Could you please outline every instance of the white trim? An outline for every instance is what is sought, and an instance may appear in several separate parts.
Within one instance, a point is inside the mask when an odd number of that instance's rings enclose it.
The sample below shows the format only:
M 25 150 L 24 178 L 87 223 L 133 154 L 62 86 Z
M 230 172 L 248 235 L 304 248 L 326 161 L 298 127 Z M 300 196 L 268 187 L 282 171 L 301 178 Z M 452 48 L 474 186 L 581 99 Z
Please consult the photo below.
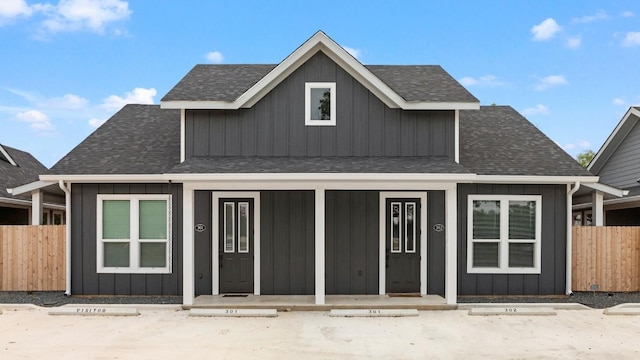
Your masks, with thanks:
M 172 223 L 171 219 L 172 207 L 171 194 L 98 194 L 96 198 L 96 273 L 146 274 L 167 274 L 172 273 Z M 125 200 L 129 201 L 130 211 L 130 235 L 129 239 L 102 239 L 103 202 L 108 200 Z M 167 210 L 166 217 L 166 239 L 140 239 L 139 232 L 139 202 L 145 200 L 161 200 L 166 202 Z M 103 265 L 104 257 L 104 243 L 111 242 L 125 242 L 129 243 L 129 267 L 107 267 Z M 165 267 L 144 267 L 140 266 L 140 249 L 142 243 L 161 243 L 165 244 Z
M 617 125 L 601 147 L 587 166 L 587 170 L 591 171 L 591 170 L 600 159 L 601 156 L 617 136 L 618 133 L 632 115 L 636 116 L 638 122 L 640 119 L 640 111 L 631 106 Z
M 212 191 L 212 216 L 211 220 L 212 226 L 212 267 L 211 271 L 212 279 L 212 295 L 219 295 L 219 248 L 220 243 L 219 234 L 219 200 L 227 198 L 249 198 L 253 199 L 254 205 L 254 230 L 253 235 L 254 247 L 254 295 L 260 295 L 260 192 L 250 191 L 235 192 L 233 191 Z M 209 189 L 212 187 L 209 184 Z
M 467 273 L 474 274 L 541 274 L 541 255 L 542 239 L 541 235 L 542 221 L 542 195 L 492 195 L 484 194 L 480 195 L 472 194 L 467 197 Z M 487 239 L 473 239 L 473 201 L 495 201 L 500 203 L 500 237 L 497 239 L 485 240 Z M 536 204 L 536 210 L 535 239 L 509 239 L 509 201 L 534 201 Z M 473 249 L 474 243 L 498 243 L 498 268 L 473 267 Z M 513 243 L 533 243 L 534 247 L 533 262 L 533 267 L 509 267 L 509 245 Z
M 447 304 L 457 304 L 457 298 L 457 221 L 458 217 L 457 210 L 457 189 L 455 185 L 452 188 L 445 190 L 445 218 L 446 224 L 445 228 L 446 234 L 445 259 L 445 297 Z
M 321 305 L 325 304 L 325 295 L 326 291 L 325 282 L 325 235 L 326 199 L 325 188 L 315 188 L 315 220 L 314 224 L 315 236 L 315 305 Z
M 71 182 L 66 186 L 61 179 L 58 184 L 60 189 L 65 193 L 65 211 L 66 215 L 65 228 L 65 248 L 66 252 L 65 261 L 65 272 L 66 276 L 65 283 L 65 295 L 70 296 L 71 294 L 71 279 L 72 275 L 71 268 L 71 222 Z
M 604 221 L 603 200 L 604 196 L 603 192 L 599 191 L 594 191 L 592 194 L 592 222 L 594 226 L 604 226 Z
M 615 187 L 600 183 L 591 183 L 587 184 L 583 184 L 585 187 L 598 191 L 614 196 L 621 198 L 622 197 L 628 195 L 629 191 L 630 190 L 624 190 L 616 188 Z
M 13 159 L 2 145 L 0 143 L 0 153 L 2 153 L 2 154 L 12 166 L 17 166 L 16 162 Z
M 580 180 L 583 183 L 597 183 L 600 177 L 596 176 L 544 176 L 522 175 L 476 175 L 473 180 L 473 182 L 478 183 L 509 184 L 572 184 Z
M 305 85 L 305 126 L 336 126 L 336 82 L 307 82 Z M 311 89 L 320 89 L 328 88 L 330 91 L 330 119 L 326 120 L 316 119 L 311 119 Z
M 183 217 L 182 215 L 183 226 L 183 305 L 193 305 L 195 294 L 195 268 L 194 233 L 194 190 L 187 187 L 183 187 L 183 193 L 182 197 L 183 203 Z M 213 264 L 217 264 L 217 256 L 212 259 Z
M 454 148 L 455 146 L 454 155 L 454 159 L 456 163 L 460 162 L 459 156 L 460 152 L 460 142 L 459 138 L 460 134 L 460 121 L 459 114 L 460 110 L 456 109 L 454 112 Z
M 47 182 L 38 180 L 40 181 L 37 181 L 26 184 L 12 188 L 7 189 L 7 192 L 13 195 L 19 195 L 31 192 L 35 190 L 39 190 L 52 185 L 54 185 L 59 181 L 51 181 Z
M 181 163 L 185 161 L 186 159 L 186 117 L 185 112 L 186 112 L 184 108 L 181 108 L 180 111 L 180 161 Z
M 567 209 L 566 220 L 566 239 L 565 272 L 565 294 L 569 296 L 572 292 L 572 230 L 573 220 L 572 199 L 573 195 L 578 191 L 581 185 L 581 182 L 576 182 L 574 187 L 572 188 L 570 184 L 567 184 L 567 188 L 566 205 Z
M 400 108 L 408 110 L 443 110 L 466 109 L 479 109 L 479 102 L 409 102 L 405 100 L 345 50 L 321 31 L 318 31 L 260 80 L 234 101 L 230 102 L 222 101 L 161 101 L 161 108 L 208 109 L 235 109 L 251 107 L 305 62 L 319 51 L 323 52 L 388 106 L 392 108 Z
M 35 190 L 31 192 L 32 199 L 31 202 L 31 225 L 42 225 L 43 215 L 43 201 L 44 195 L 41 190 Z
M 413 192 L 381 191 L 379 197 L 379 222 L 380 226 L 379 231 L 379 294 L 382 295 L 386 294 L 386 228 L 387 224 L 386 219 L 386 200 L 389 198 L 416 198 L 420 199 L 420 257 L 420 291 L 421 295 L 427 295 L 427 235 L 428 231 L 427 226 L 427 191 Z

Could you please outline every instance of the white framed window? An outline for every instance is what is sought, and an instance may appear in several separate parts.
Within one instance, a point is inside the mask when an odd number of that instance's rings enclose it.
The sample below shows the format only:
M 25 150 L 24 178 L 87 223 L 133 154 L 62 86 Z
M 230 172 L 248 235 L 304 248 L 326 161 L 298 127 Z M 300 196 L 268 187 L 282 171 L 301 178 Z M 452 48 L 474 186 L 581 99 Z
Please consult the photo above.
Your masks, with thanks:
M 310 126 L 336 126 L 336 83 L 330 82 L 310 82 L 305 84 L 305 125 Z
M 468 273 L 512 273 L 517 274 L 540 273 L 541 241 L 542 197 L 538 195 L 469 195 L 468 202 L 467 269 Z
M 140 195 L 98 194 L 97 199 L 97 273 L 171 273 L 172 269 L 171 262 L 171 195 L 158 194 Z

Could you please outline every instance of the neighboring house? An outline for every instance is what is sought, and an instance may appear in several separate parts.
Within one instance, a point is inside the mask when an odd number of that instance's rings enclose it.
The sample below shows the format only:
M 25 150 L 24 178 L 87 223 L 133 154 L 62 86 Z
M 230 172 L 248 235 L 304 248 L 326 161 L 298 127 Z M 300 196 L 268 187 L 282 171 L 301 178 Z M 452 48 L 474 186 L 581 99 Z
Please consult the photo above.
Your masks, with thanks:
M 0 225 L 57 224 L 64 224 L 64 194 L 58 189 L 46 193 L 36 190 L 35 203 L 32 203 L 34 196 L 28 195 L 14 195 L 10 192 L 12 188 L 33 181 L 38 180 L 38 176 L 46 172 L 47 168 L 29 153 L 0 144 Z
M 127 105 L 40 177 L 44 184 L 60 184 L 65 190 L 70 208 L 67 294 L 182 294 L 185 304 L 193 304 L 195 296 L 232 293 L 291 295 L 313 295 L 317 304 L 325 303 L 325 294 L 384 294 L 395 293 L 438 294 L 453 304 L 458 294 L 563 294 L 570 291 L 570 229 L 572 188 L 579 184 L 597 184 L 597 179 L 512 108 L 501 106 L 480 107 L 478 100 L 439 66 L 363 65 L 320 31 L 277 65 L 197 65 L 163 98 L 160 105 Z
M 597 191 L 593 191 L 574 197 L 574 224 L 579 225 L 640 226 L 640 107 L 630 107 L 588 166 L 589 171 L 600 178 L 600 182 L 625 191 L 627 196 L 610 198 Z M 601 217 L 597 216 L 600 211 Z

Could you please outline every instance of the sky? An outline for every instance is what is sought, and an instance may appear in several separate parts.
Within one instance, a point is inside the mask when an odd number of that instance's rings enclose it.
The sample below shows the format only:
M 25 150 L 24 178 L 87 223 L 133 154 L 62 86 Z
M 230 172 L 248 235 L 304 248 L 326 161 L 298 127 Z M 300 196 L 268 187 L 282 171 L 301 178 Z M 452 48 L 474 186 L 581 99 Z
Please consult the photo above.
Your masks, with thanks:
M 640 2 L 631 0 L 605 1 L 576 0 L 378 1 L 325 0 L 318 2 L 289 0 L 275 1 L 226 1 L 168 0 L 146 1 L 106 0 L 0 0 L 0 143 L 29 152 L 49 168 L 127 103 L 156 104 L 194 65 L 200 63 L 249 64 L 277 64 L 317 31 L 322 30 L 364 64 L 439 64 L 481 101 L 481 105 L 510 105 L 526 117 L 572 156 L 588 149 L 597 151 L 631 105 L 640 105 Z

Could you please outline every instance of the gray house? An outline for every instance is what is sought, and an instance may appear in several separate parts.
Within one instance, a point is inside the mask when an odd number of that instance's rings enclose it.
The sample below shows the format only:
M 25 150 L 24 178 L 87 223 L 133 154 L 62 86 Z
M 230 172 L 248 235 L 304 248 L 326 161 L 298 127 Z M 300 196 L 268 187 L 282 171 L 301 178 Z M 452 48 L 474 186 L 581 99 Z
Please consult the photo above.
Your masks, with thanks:
M 153 294 L 182 295 L 187 306 L 198 296 L 235 293 L 261 295 L 311 295 L 317 305 L 325 303 L 325 295 L 403 294 L 438 295 L 454 305 L 458 294 L 563 294 L 570 291 L 571 195 L 576 183 L 594 183 L 598 180 L 512 108 L 501 106 L 480 107 L 479 101 L 439 66 L 406 66 L 364 65 L 320 31 L 276 65 L 197 65 L 164 96 L 159 106 L 127 105 L 40 178 L 44 183 L 59 183 L 67 194 L 69 217 L 68 294 Z

